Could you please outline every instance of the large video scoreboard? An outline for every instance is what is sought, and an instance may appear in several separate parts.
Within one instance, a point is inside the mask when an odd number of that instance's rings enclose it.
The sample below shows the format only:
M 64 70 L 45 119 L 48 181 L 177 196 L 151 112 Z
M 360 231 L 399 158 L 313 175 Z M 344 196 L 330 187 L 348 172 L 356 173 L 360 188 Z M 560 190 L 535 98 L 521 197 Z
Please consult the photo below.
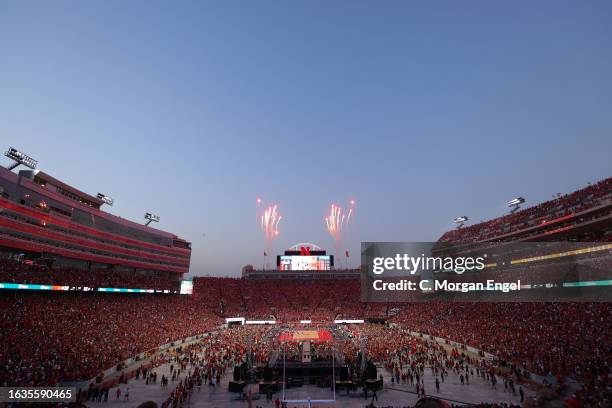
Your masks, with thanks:
M 325 250 L 305 250 L 297 251 L 287 250 L 284 255 L 277 255 L 277 266 L 280 271 L 305 271 L 330 270 L 334 267 L 334 259 L 333 255 L 327 255 Z

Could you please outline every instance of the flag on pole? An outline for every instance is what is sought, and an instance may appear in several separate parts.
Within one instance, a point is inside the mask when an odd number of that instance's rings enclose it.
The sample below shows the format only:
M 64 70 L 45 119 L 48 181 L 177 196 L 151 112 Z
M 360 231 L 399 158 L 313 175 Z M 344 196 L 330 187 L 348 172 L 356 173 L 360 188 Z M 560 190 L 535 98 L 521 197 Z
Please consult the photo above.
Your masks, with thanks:
M 348 259 L 349 255 L 349 251 L 347 249 L 345 252 L 345 255 Z
M 268 256 L 267 255 L 267 254 L 264 250 L 264 257 Z

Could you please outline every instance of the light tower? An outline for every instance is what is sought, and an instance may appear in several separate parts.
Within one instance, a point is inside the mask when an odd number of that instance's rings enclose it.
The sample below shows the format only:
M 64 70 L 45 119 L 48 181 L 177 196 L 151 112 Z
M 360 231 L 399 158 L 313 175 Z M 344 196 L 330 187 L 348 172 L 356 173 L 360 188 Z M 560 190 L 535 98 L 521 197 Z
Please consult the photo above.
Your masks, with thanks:
M 456 224 L 457 224 L 457 229 L 459 229 L 463 227 L 465 222 L 466 222 L 470 219 L 466 216 L 462 216 L 455 218 L 453 222 Z
M 152 222 L 158 222 L 160 221 L 160 217 L 157 215 L 152 214 L 147 212 L 144 217 L 147 221 L 145 224 L 145 226 L 150 226 L 148 225 Z
M 6 168 L 9 170 L 12 170 L 18 166 L 23 165 L 29 168 L 34 170 L 38 164 L 37 160 L 34 159 L 22 152 L 12 147 L 11 147 L 5 152 L 5 156 L 9 158 L 15 162 Z
M 525 203 L 525 198 L 521 197 L 517 197 L 507 202 L 507 206 L 511 208 L 510 213 L 514 213 L 515 212 L 519 209 L 521 204 Z

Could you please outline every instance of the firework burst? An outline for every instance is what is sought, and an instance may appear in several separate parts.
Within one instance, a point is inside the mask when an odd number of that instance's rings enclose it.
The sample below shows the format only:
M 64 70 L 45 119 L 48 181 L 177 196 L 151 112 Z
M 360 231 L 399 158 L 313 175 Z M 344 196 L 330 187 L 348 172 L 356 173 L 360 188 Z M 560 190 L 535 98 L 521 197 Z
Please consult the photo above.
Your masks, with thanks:
M 350 199 L 348 210 L 345 210 L 341 207 L 335 204 L 332 204 L 329 212 L 325 219 L 326 228 L 333 239 L 338 243 L 342 242 L 343 231 L 350 223 L 353 217 L 355 201 Z
M 277 204 L 274 204 L 267 207 L 263 212 L 260 217 L 260 221 L 261 229 L 267 242 L 271 243 L 273 239 L 279 235 L 279 224 L 282 219 L 282 215 L 279 213 Z

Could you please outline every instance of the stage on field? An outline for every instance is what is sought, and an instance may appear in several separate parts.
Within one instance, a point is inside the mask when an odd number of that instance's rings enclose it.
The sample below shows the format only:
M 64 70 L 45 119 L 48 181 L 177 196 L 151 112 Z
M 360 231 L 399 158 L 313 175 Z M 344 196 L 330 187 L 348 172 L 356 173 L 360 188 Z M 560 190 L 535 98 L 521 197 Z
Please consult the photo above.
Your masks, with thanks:
M 279 333 L 280 347 L 276 354 L 279 358 L 272 364 L 276 377 L 280 378 L 282 401 L 291 404 L 303 404 L 308 407 L 313 403 L 335 404 L 336 394 L 335 386 L 336 370 L 340 368 L 346 371 L 346 367 L 342 361 L 338 367 L 338 350 L 331 331 L 326 329 L 292 329 Z

